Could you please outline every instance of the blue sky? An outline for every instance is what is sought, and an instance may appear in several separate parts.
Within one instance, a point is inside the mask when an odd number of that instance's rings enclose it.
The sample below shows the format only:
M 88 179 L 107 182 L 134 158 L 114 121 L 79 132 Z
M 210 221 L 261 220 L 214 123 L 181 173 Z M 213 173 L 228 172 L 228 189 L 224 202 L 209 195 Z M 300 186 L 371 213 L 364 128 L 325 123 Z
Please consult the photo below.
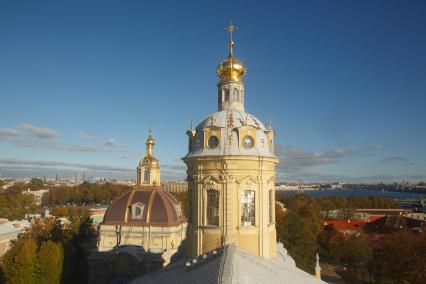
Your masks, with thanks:
M 276 133 L 277 155 L 282 159 L 277 172 L 280 180 L 375 182 L 379 181 L 426 180 L 426 51 L 426 1 L 331 1 L 21 1 L 1 1 L 0 6 L 0 171 L 5 175 L 21 175 L 36 174 L 51 176 L 57 171 L 66 176 L 76 170 L 86 170 L 90 176 L 132 176 L 139 158 L 144 152 L 148 126 L 152 122 L 157 143 L 156 153 L 161 162 L 163 179 L 184 179 L 185 169 L 180 159 L 186 154 L 187 142 L 185 132 L 191 120 L 195 123 L 216 110 L 216 65 L 226 56 L 228 36 L 223 28 L 232 20 L 240 29 L 235 34 L 235 53 L 247 65 L 246 88 L 246 110 L 264 121 L 271 119 Z

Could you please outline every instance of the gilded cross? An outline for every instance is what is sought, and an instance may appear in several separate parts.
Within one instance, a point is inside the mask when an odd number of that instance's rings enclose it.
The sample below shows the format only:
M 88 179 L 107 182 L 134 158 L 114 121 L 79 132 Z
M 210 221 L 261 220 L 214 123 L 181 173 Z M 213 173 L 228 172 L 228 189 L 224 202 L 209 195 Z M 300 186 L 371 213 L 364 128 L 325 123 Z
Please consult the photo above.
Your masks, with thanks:
M 150 120 L 149 125 L 149 130 L 148 128 L 149 132 L 149 135 L 153 134 L 152 133 L 153 124 Z
M 232 20 L 229 25 L 225 28 L 228 32 L 229 31 L 230 35 L 230 39 L 232 42 L 233 38 L 233 32 L 234 32 L 239 28 L 235 26 L 232 24 Z
M 229 26 L 228 26 L 225 28 L 228 32 L 229 30 L 230 35 L 230 39 L 229 43 L 230 49 L 230 55 L 233 55 L 233 44 L 234 46 L 233 37 L 233 32 L 235 32 L 238 28 L 232 24 L 232 21 L 231 21 Z

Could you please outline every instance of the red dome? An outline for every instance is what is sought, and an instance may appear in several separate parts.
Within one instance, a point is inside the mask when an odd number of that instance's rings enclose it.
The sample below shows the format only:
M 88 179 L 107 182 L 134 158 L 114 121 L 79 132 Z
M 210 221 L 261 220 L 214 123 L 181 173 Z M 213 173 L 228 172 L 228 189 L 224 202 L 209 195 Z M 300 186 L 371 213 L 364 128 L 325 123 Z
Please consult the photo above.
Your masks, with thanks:
M 165 191 L 160 187 L 151 187 L 146 186 L 136 188 L 122 195 L 111 204 L 104 217 L 103 224 L 108 225 L 142 226 L 156 226 L 160 227 L 165 226 L 176 226 L 186 222 L 186 220 L 183 214 L 181 202 L 177 201 L 172 194 Z

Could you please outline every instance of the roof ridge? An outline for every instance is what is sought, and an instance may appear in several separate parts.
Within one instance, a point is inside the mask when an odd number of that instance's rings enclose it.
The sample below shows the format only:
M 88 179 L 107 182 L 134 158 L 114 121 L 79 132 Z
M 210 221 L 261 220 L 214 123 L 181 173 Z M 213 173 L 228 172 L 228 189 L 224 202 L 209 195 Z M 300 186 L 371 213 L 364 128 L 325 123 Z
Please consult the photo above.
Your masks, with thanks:
M 223 249 L 222 255 L 223 254 L 224 254 L 221 259 L 218 276 L 218 283 L 231 283 L 232 281 L 233 267 L 235 251 L 235 245 L 231 244 L 230 245 L 226 245 Z

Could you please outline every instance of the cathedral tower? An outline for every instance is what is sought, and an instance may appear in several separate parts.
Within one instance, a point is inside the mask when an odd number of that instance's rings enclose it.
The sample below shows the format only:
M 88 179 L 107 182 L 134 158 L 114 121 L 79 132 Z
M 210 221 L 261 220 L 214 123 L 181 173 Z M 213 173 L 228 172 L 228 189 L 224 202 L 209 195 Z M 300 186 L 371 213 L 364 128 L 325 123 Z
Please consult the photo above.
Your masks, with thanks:
M 219 64 L 216 72 L 219 77 L 218 88 L 218 111 L 208 116 L 193 131 L 192 127 L 187 132 L 189 140 L 188 147 L 188 153 L 183 159 L 187 166 L 189 203 L 188 252 L 189 256 L 196 256 L 221 246 L 232 243 L 253 253 L 268 259 L 276 257 L 275 202 L 275 168 L 278 161 L 274 153 L 274 132 L 270 125 L 266 126 L 254 116 L 244 111 L 244 104 L 245 94 L 243 81 L 246 69 L 243 63 L 234 56 L 234 43 L 232 35 L 237 28 L 231 24 L 227 29 L 231 35 L 229 43 L 229 56 Z
M 155 158 L 154 153 L 154 149 L 155 141 L 152 136 L 152 132 L 150 128 L 149 135 L 146 141 L 146 153 L 143 158 L 139 162 L 137 169 L 137 185 L 141 186 L 146 185 L 152 186 L 155 185 L 160 186 L 160 167 L 158 159 Z

